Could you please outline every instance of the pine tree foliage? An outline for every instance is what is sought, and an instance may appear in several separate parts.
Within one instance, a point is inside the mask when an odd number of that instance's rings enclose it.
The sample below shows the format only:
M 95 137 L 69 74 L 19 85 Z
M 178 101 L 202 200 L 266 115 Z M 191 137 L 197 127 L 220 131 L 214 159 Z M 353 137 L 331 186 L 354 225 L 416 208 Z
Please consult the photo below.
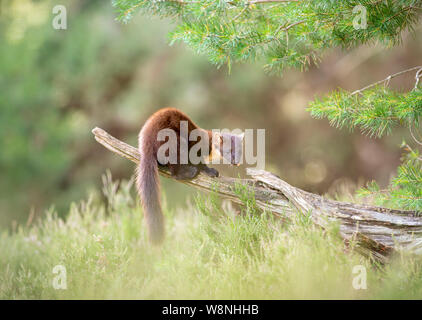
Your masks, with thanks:
M 384 190 L 381 190 L 378 184 L 374 181 L 368 184 L 367 187 L 360 190 L 358 194 L 365 197 L 368 196 L 372 196 L 379 205 L 401 208 L 405 208 L 419 212 L 422 212 L 422 158 L 417 150 L 413 150 L 408 146 L 406 146 L 407 152 L 404 156 L 403 163 L 398 167 L 397 176 L 393 178 L 388 188 Z
M 264 61 L 267 72 L 280 74 L 286 67 L 305 69 L 312 63 L 317 63 L 325 49 L 336 47 L 346 48 L 377 41 L 389 46 L 400 42 L 400 35 L 403 30 L 413 30 L 422 12 L 422 0 L 399 0 L 393 1 L 365 0 L 191 0 L 114 0 L 113 4 L 119 10 L 119 19 L 126 22 L 138 11 L 148 15 L 171 18 L 176 26 L 171 35 L 171 42 L 182 41 L 199 53 L 204 54 L 214 63 L 219 66 L 226 64 L 230 67 L 233 62 Z M 355 28 L 353 21 L 359 18 L 362 8 L 366 11 L 366 28 Z
M 170 44 L 181 40 L 198 53 L 207 56 L 211 62 L 219 66 L 226 65 L 230 68 L 233 62 L 264 62 L 264 68 L 268 73 L 280 74 L 287 68 L 297 68 L 303 71 L 312 64 L 317 64 L 326 50 L 334 47 L 349 48 L 364 44 L 380 43 L 387 47 L 400 44 L 403 31 L 414 31 L 422 15 L 422 0 L 241 0 L 113 0 L 113 5 L 118 9 L 120 21 L 127 22 L 138 12 L 148 15 L 171 19 L 175 27 L 170 34 Z M 359 128 L 367 135 L 378 137 L 391 133 L 395 126 L 405 126 L 420 133 L 422 112 L 422 89 L 419 82 L 422 76 L 422 67 L 414 67 L 398 73 L 360 90 L 351 93 L 340 89 L 323 98 L 318 98 L 310 104 L 309 110 L 315 118 L 327 118 L 331 124 L 338 127 Z M 422 160 L 418 151 L 408 148 L 408 153 L 404 156 L 402 165 L 398 169 L 397 175 L 386 190 L 381 190 L 376 183 L 372 183 L 365 189 L 361 190 L 361 195 L 372 195 L 381 204 L 410 209 L 422 212 Z M 388 88 L 389 79 L 411 71 L 416 72 L 416 81 L 414 89 L 406 93 L 395 92 Z M 422 144 L 412 133 L 415 143 Z
M 346 127 L 352 129 L 357 127 L 370 136 L 380 137 L 391 132 L 394 127 L 401 125 L 408 128 L 415 143 L 421 145 L 422 135 L 413 132 L 420 132 L 422 115 L 422 89 L 419 84 L 422 73 L 422 66 L 402 71 L 374 84 L 352 93 L 342 90 L 338 90 L 324 98 L 313 101 L 308 109 L 315 118 L 327 118 L 333 126 Z M 407 152 L 403 157 L 403 162 L 398 168 L 396 177 L 392 179 L 388 189 L 381 190 L 376 182 L 372 182 L 358 193 L 363 196 L 371 195 L 378 204 L 388 206 L 413 210 L 422 212 L 422 159 L 418 150 L 414 150 L 404 142 Z M 411 92 L 403 93 L 396 92 L 388 88 L 388 83 L 391 78 L 416 70 L 415 85 Z
M 360 95 L 357 94 L 353 95 L 346 91 L 342 90 L 338 90 L 323 99 L 317 99 L 311 103 L 309 108 L 311 115 L 317 118 L 327 117 L 331 124 L 337 127 L 343 127 L 352 128 L 359 127 L 366 134 L 373 136 L 380 137 L 386 134 L 390 134 L 393 128 L 400 125 L 408 126 L 412 125 L 419 126 L 422 115 L 422 90 L 420 89 L 405 93 L 399 93 L 383 87 L 374 87 L 373 89 L 365 91 Z

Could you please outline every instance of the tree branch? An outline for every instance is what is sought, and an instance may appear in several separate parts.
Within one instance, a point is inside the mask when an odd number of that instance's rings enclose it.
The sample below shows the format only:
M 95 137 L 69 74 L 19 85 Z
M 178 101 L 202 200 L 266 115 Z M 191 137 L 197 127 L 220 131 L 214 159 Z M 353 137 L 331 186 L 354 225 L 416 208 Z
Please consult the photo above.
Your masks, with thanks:
M 235 190 L 237 184 L 248 185 L 253 193 L 258 207 L 284 219 L 289 219 L 299 212 L 303 214 L 309 214 L 314 223 L 323 228 L 333 221 L 340 222 L 340 235 L 348 243 L 352 242 L 357 244 L 356 249 L 380 262 L 386 262 L 391 253 L 397 250 L 404 250 L 416 254 L 422 254 L 422 219 L 416 212 L 399 210 L 335 201 L 307 192 L 292 186 L 273 174 L 262 170 L 248 169 L 248 173 L 253 179 L 238 179 L 226 177 L 212 178 L 202 174 L 192 180 L 186 181 L 174 180 L 203 190 L 216 193 L 237 203 L 243 204 Z M 100 128 L 96 128 L 91 131 L 98 142 L 111 151 L 137 164 L 141 156 L 137 149 L 115 138 Z M 159 167 L 159 173 L 168 178 L 172 177 L 164 167 Z
M 354 95 L 362 92 L 377 85 L 384 83 L 388 83 L 392 79 L 396 77 L 412 71 L 418 70 L 416 76 L 415 75 L 416 83 L 415 87 L 417 87 L 417 83 L 418 85 L 420 71 L 422 70 L 422 66 L 416 66 L 396 73 L 391 75 L 390 75 L 384 79 L 371 84 L 362 88 L 351 93 L 351 95 Z

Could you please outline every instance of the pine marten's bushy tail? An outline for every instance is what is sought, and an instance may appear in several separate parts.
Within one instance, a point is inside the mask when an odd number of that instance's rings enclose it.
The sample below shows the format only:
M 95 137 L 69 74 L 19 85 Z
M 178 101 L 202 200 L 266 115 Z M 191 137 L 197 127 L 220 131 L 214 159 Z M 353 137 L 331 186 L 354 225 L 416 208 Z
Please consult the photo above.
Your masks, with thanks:
M 137 168 L 136 181 L 137 188 L 142 204 L 144 212 L 144 216 L 148 230 L 150 242 L 157 245 L 162 243 L 164 236 L 164 219 L 161 207 L 159 195 L 159 186 L 158 167 L 157 160 L 153 152 L 153 148 L 140 144 L 141 159 Z

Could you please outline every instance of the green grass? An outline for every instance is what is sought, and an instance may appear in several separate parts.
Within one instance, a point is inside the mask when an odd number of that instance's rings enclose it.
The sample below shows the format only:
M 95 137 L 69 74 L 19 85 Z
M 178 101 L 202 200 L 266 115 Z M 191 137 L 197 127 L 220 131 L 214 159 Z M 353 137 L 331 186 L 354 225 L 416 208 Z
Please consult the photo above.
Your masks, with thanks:
M 422 263 L 413 258 L 402 255 L 385 267 L 377 268 L 367 259 L 347 249 L 339 237 L 337 226 L 333 225 L 332 229 L 323 231 L 314 226 L 307 218 L 300 214 L 292 222 L 284 223 L 266 213 L 258 214 L 253 201 L 242 193 L 242 197 L 247 205 L 242 209 L 232 207 L 228 202 L 222 202 L 214 195 L 199 195 L 183 208 L 165 208 L 167 239 L 161 249 L 151 248 L 148 244 L 141 211 L 134 196 L 131 183 L 125 182 L 120 185 L 111 182 L 109 176 L 105 180 L 104 193 L 108 201 L 105 206 L 95 194 L 86 201 L 71 206 L 69 214 L 65 220 L 59 219 L 51 209 L 46 216 L 29 227 L 20 227 L 14 232 L 3 232 L 0 236 L 0 299 L 128 299 L 247 299 L 350 298 L 355 299 L 422 298 Z M 67 290 L 57 290 L 53 288 L 53 268 L 57 265 L 65 266 L 67 273 Z M 355 290 L 352 285 L 353 279 L 357 275 L 351 272 L 356 265 L 363 265 L 367 272 L 367 290 Z

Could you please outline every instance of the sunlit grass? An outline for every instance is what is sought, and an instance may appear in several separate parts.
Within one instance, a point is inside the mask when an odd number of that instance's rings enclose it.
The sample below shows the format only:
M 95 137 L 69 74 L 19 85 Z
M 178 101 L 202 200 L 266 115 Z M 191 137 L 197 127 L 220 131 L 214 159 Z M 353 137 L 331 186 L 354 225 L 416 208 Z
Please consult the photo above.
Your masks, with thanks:
M 245 195 L 247 190 L 239 186 L 237 190 L 247 206 L 237 208 L 213 195 L 198 195 L 188 206 L 181 208 L 166 208 L 166 240 L 162 249 L 152 248 L 148 243 L 141 210 L 131 192 L 131 183 L 125 182 L 119 186 L 108 177 L 104 179 L 105 184 L 103 191 L 107 199 L 106 206 L 99 201 L 97 196 L 92 196 L 86 201 L 72 205 L 66 220 L 58 219 L 52 210 L 41 220 L 30 227 L 22 227 L 12 234 L 5 232 L 0 236 L 0 299 L 87 299 L 115 298 L 156 299 L 245 299 L 350 298 L 354 299 L 371 298 L 422 298 L 422 275 L 421 262 L 401 255 L 392 263 L 379 269 L 357 253 L 350 252 L 338 236 L 338 228 L 335 224 L 330 230 L 323 231 L 313 225 L 306 215 L 298 214 L 294 221 L 283 223 L 268 213 L 259 214 L 254 205 L 254 201 Z M 355 290 L 351 284 L 356 275 L 351 272 L 356 265 L 365 266 L 367 273 L 367 290 Z M 57 265 L 65 266 L 67 273 L 67 290 L 55 290 L 52 285 L 54 277 L 53 268 Z

